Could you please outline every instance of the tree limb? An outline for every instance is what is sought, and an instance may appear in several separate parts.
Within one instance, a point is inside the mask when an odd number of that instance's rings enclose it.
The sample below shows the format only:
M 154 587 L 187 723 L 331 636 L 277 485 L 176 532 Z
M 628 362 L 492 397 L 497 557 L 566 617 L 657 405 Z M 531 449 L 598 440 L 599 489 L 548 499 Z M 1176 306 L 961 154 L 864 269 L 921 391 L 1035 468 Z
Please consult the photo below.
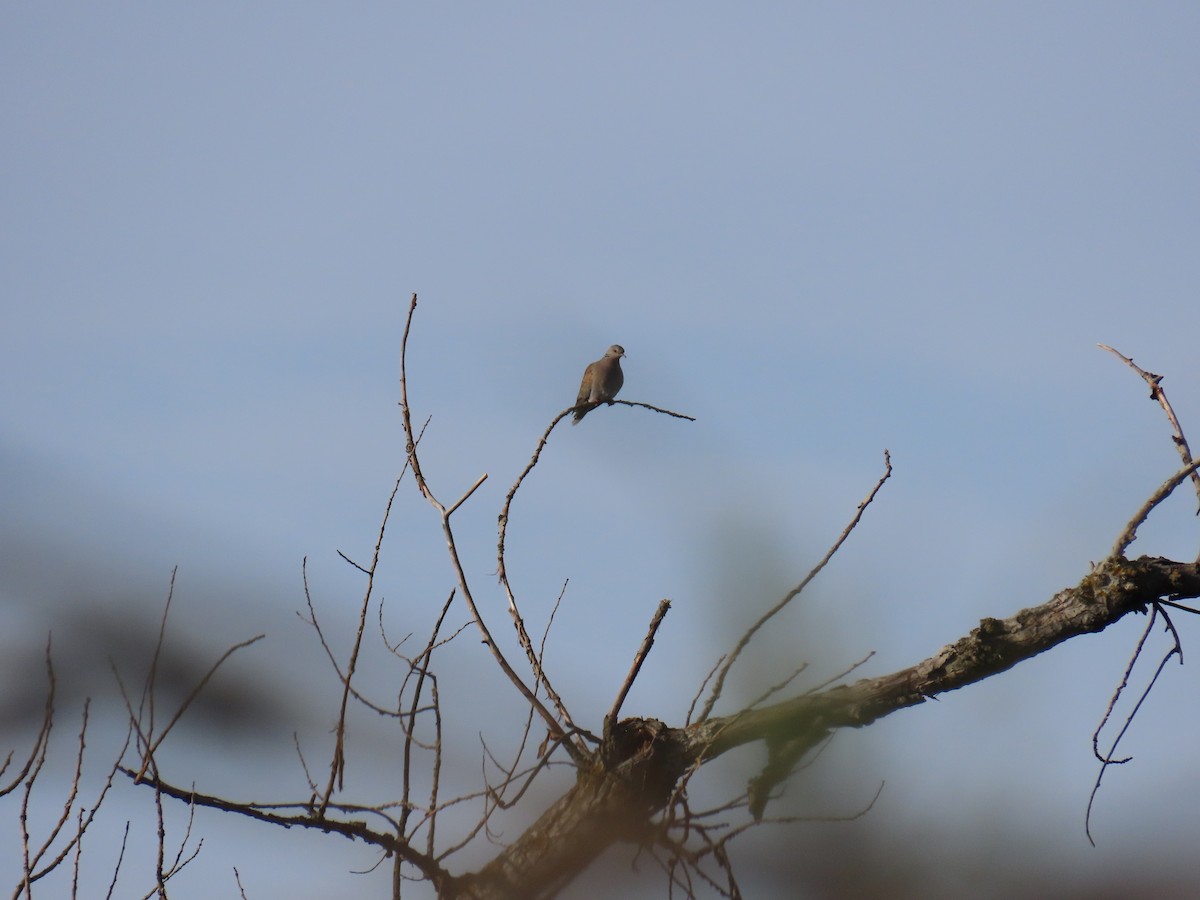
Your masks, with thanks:
M 1159 598 L 1183 599 L 1200 596 L 1200 565 L 1144 556 L 1136 560 L 1108 559 L 1075 585 L 1060 591 L 1041 605 L 1025 609 L 1006 619 L 985 618 L 967 635 L 914 666 L 886 675 L 804 695 L 767 707 L 701 721 L 684 728 L 674 728 L 654 719 L 625 719 L 613 726 L 614 753 L 606 771 L 582 771 L 575 785 L 515 842 L 476 875 L 459 879 L 457 896 L 486 900 L 549 897 L 616 841 L 643 841 L 653 832 L 652 817 L 668 803 L 676 783 L 694 767 L 737 747 L 757 740 L 787 746 L 786 758 L 795 762 L 835 729 L 865 726 L 894 712 L 995 675 L 1079 635 L 1099 632 L 1131 613 L 1144 611 Z

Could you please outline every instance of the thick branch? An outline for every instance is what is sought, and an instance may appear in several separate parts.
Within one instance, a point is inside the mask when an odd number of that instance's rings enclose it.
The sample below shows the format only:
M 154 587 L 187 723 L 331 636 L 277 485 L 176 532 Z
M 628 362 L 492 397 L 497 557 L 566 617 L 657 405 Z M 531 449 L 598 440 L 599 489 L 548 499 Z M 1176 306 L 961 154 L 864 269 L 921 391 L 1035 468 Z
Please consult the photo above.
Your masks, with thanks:
M 1200 565 L 1180 562 L 1145 556 L 1133 561 L 1109 559 L 1074 586 L 1060 591 L 1044 604 L 1023 610 L 1006 619 L 985 618 L 970 633 L 919 664 L 898 672 L 800 697 L 760 710 L 751 710 L 690 728 L 689 756 L 712 757 L 741 744 L 769 737 L 782 731 L 785 735 L 805 733 L 818 724 L 824 729 L 865 726 L 894 711 L 921 703 L 932 696 L 969 685 L 1004 671 L 1073 637 L 1101 631 L 1131 612 L 1145 612 L 1149 604 L 1164 596 L 1174 599 L 1200 596 Z
M 476 876 L 461 879 L 456 886 L 466 898 L 547 898 L 616 841 L 643 841 L 650 833 L 652 816 L 666 805 L 679 781 L 694 767 L 738 746 L 763 739 L 769 747 L 786 745 L 786 757 L 794 762 L 836 728 L 865 726 L 895 711 L 923 703 L 927 698 L 986 679 L 1076 636 L 1100 631 L 1132 612 L 1142 612 L 1159 598 L 1180 599 L 1200 596 L 1200 565 L 1144 556 L 1138 560 L 1109 559 L 1071 588 L 1062 590 L 1042 605 L 1025 609 L 1006 619 L 985 619 L 967 635 L 918 664 L 895 673 L 794 698 L 772 706 L 675 729 L 653 719 L 626 719 L 614 726 L 614 740 L 620 744 L 607 772 L 583 772 L 574 787 L 517 841 Z

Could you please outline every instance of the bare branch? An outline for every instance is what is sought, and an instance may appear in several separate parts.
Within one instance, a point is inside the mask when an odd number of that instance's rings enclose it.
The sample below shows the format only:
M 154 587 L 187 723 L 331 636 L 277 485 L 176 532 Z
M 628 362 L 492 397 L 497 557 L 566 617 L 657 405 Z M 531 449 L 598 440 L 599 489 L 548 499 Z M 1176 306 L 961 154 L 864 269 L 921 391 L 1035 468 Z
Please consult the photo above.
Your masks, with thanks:
M 612 726 L 618 719 L 619 713 L 628 693 L 653 645 L 656 633 L 671 605 L 669 600 L 663 598 L 658 606 L 626 677 L 611 708 L 604 721 L 605 740 L 610 739 Z
M 1195 460 L 1186 465 L 1160 486 L 1145 502 L 1129 521 L 1117 539 L 1110 553 L 1110 558 L 1123 558 L 1125 552 L 1135 539 L 1137 530 L 1146 520 L 1155 507 L 1164 501 L 1187 478 L 1200 470 L 1200 460 Z
M 289 828 L 294 826 L 342 835 L 352 840 L 359 840 L 400 856 L 406 862 L 411 864 L 441 890 L 450 882 L 450 875 L 428 856 L 415 850 L 405 841 L 392 833 L 373 830 L 362 821 L 344 821 L 333 819 L 304 804 L 268 804 L 240 803 L 173 786 L 155 777 L 141 778 L 142 783 L 165 795 L 187 803 L 229 812 Z M 331 803 L 326 808 L 349 814 L 371 814 L 387 819 L 393 828 L 398 824 L 376 809 Z M 139 774 L 121 766 L 120 771 L 135 781 Z M 289 815 L 279 813 L 278 809 L 300 809 L 305 811 Z
M 695 422 L 696 418 L 691 416 L 642 402 L 619 399 L 611 399 L 590 403 L 583 403 L 569 408 L 560 413 L 554 421 L 555 423 L 567 415 L 571 414 L 578 410 L 591 410 L 602 405 L 623 405 L 631 407 L 639 407 L 680 419 Z
M 445 512 L 446 517 L 451 516 L 487 479 L 488 475 L 485 473 L 468 489 L 466 493 Z
M 420 468 L 416 452 L 416 442 L 408 415 L 407 375 L 406 371 L 407 349 L 407 341 L 410 333 L 413 316 L 417 305 L 417 294 L 413 292 L 402 336 L 400 362 L 400 371 L 401 407 L 406 438 L 406 454 L 408 463 L 412 468 L 417 485 L 422 494 L 428 498 L 432 499 Z
M 253 644 L 265 638 L 265 634 L 261 634 L 240 642 L 228 648 L 217 661 L 213 664 L 184 700 L 167 725 L 154 741 L 146 748 L 141 769 L 143 773 L 147 770 L 158 748 L 224 662 L 237 651 Z M 147 741 L 153 735 L 147 730 L 146 735 Z
M 403 476 L 403 470 L 389 496 L 378 532 L 370 566 L 366 570 L 367 584 L 360 608 L 359 621 L 353 645 L 342 682 L 343 689 L 335 732 L 335 744 L 330 767 L 330 777 L 322 797 L 320 808 L 322 815 L 336 787 L 341 790 L 344 786 L 346 716 L 351 690 L 351 683 L 356 669 L 366 624 L 367 615 L 373 594 L 376 573 L 389 517 Z
M 744 633 L 719 670 L 713 689 L 701 712 L 698 721 L 703 722 L 708 718 L 721 695 L 727 674 L 749 642 L 762 627 L 784 609 L 795 597 L 799 595 L 834 556 L 861 520 L 862 516 L 892 473 L 892 468 L 889 450 L 884 450 L 885 471 L 865 498 L 860 502 L 852 519 L 821 560 L 800 583 L 764 614 Z
M 548 697 L 555 707 L 568 732 L 579 731 L 560 695 L 552 685 L 543 667 L 540 655 L 535 651 L 518 606 L 515 594 L 508 579 L 505 547 L 510 508 L 516 493 L 526 477 L 536 465 L 554 427 L 573 410 L 567 409 L 554 418 L 539 439 L 532 456 L 505 497 L 498 520 L 497 567 L 498 580 L 504 589 L 508 600 L 508 608 L 519 643 L 524 651 L 537 682 L 545 690 Z M 584 755 L 587 751 L 581 741 L 575 744 L 576 752 Z
M 910 669 L 795 698 L 761 710 L 751 710 L 690 726 L 689 734 L 707 744 L 710 752 L 721 752 L 773 733 L 795 733 L 791 723 L 799 728 L 815 721 L 825 728 L 862 727 L 900 708 L 921 704 L 932 696 L 983 680 L 1076 636 L 1101 631 L 1131 612 L 1143 612 L 1161 596 L 1185 598 L 1200 596 L 1200 565 L 1147 557 L 1131 560 L 1110 558 L 1090 572 L 1076 586 L 1062 590 L 1042 605 L 1023 610 L 1006 619 L 985 618 L 970 634 Z
M 1181 666 L 1183 661 L 1181 640 L 1165 611 L 1155 601 L 1152 612 L 1123 676 L 1121 683 L 1114 693 L 1104 715 L 1093 736 L 1093 751 L 1101 765 L 1090 793 L 1085 815 L 1085 833 L 1091 845 L 1095 847 L 1095 841 L 1091 832 L 1091 815 L 1101 784 L 1103 776 L 1110 765 L 1119 765 L 1129 762 L 1131 758 L 1118 759 L 1113 756 L 1141 707 L 1171 658 L 1178 655 Z M 1173 644 L 1163 657 L 1129 713 L 1106 753 L 1101 754 L 1099 750 L 1099 734 L 1109 720 L 1116 703 L 1128 682 L 1133 669 L 1142 652 L 1160 613 L 1166 622 L 1167 629 L 1173 636 Z
M 57 682 L 53 665 L 51 647 L 51 637 L 48 636 L 45 652 L 45 663 L 47 675 L 47 693 L 42 722 L 32 748 L 23 766 L 8 785 L 0 785 L 0 798 L 13 791 L 27 778 L 43 751 L 53 728 Z M 10 751 L 0 772 L 7 771 L 12 759 L 12 752 Z
M 784 792 L 786 780 L 817 761 L 840 729 L 863 727 L 887 715 L 992 676 L 1075 636 L 1102 630 L 1130 613 L 1155 611 L 1133 657 L 1139 658 L 1160 613 L 1174 641 L 1105 754 L 1099 740 L 1131 678 L 1132 661 L 1096 733 L 1093 745 L 1101 766 L 1088 806 L 1088 822 L 1106 767 L 1121 763 L 1117 747 L 1169 659 L 1183 652 L 1169 609 L 1194 610 L 1180 602 L 1200 595 L 1200 564 L 1123 555 L 1151 511 L 1190 475 L 1200 485 L 1200 462 L 1194 462 L 1157 377 L 1136 367 L 1168 414 L 1187 465 L 1154 494 L 1124 529 L 1111 556 L 1075 585 L 1006 619 L 983 618 L 976 629 L 917 664 L 888 675 L 845 681 L 871 658 L 871 654 L 798 696 L 778 700 L 806 667 L 795 664 L 759 697 L 730 715 L 714 716 L 730 671 L 754 638 L 810 584 L 847 541 L 893 472 L 889 452 L 884 451 L 885 470 L 829 550 L 804 579 L 751 625 L 705 677 L 680 728 L 652 718 L 620 717 L 671 604 L 661 600 L 596 736 L 576 725 L 545 670 L 548 636 L 568 584 L 564 583 L 538 644 L 529 635 L 506 566 L 507 527 L 516 493 L 536 466 L 553 430 L 573 409 L 559 414 L 543 432 L 530 459 L 505 497 L 498 520 L 497 573 L 516 635 L 531 671 L 518 674 L 493 637 L 467 580 L 452 517 L 489 477 L 484 473 L 453 504 L 439 502 L 419 465 L 421 434 L 414 433 L 407 389 L 407 345 L 418 300 L 413 294 L 400 348 L 400 405 L 406 441 L 405 466 L 390 493 L 369 564 L 338 554 L 367 579 L 349 658 L 334 652 L 317 616 L 303 565 L 308 618 L 343 688 L 327 785 L 315 783 L 296 739 L 308 800 L 274 804 L 231 801 L 165 783 L 154 755 L 224 660 L 262 635 L 226 650 L 162 729 L 155 690 L 174 585 L 174 574 L 139 704 L 121 687 L 130 721 L 126 747 L 107 777 L 110 786 L 118 770 L 152 789 L 158 828 L 153 890 L 145 896 L 166 899 L 168 882 L 194 859 L 203 844 L 191 836 L 196 807 L 207 807 L 272 824 L 337 834 L 375 847 L 370 870 L 390 868 L 394 899 L 406 880 L 427 880 L 443 900 L 511 900 L 515 897 L 550 898 L 615 841 L 631 842 L 666 873 L 670 893 L 708 891 L 730 898 L 742 897 L 731 854 L 732 841 L 758 824 L 854 818 L 860 815 L 767 817 L 765 808 Z M 412 630 L 395 645 L 388 638 L 382 598 L 376 605 L 382 644 L 402 665 L 383 706 L 361 694 L 365 624 L 376 596 L 381 549 L 404 472 L 410 469 L 423 498 L 437 511 L 455 580 L 419 651 L 412 655 Z M 444 772 L 443 707 L 434 655 L 465 629 L 474 628 L 504 676 L 525 700 L 505 744 L 483 736 L 478 789 L 446 799 L 454 783 Z M 51 684 L 44 726 L 23 773 L 4 793 L 24 788 L 19 832 L 25 872 L 14 896 L 32 900 L 32 883 L 74 854 L 77 885 L 83 836 L 97 809 L 74 811 L 80 791 L 87 706 L 70 794 L 44 845 L 30 833 L 33 785 L 45 766 L 53 713 L 54 675 L 47 658 Z M 351 700 L 398 722 L 400 798 L 363 806 L 333 800 L 344 787 Z M 751 742 L 764 744 L 768 762 L 737 796 L 701 810 L 692 807 L 688 789 L 705 763 Z M 532 797 L 532 783 L 554 767 L 571 766 L 571 785 L 533 824 L 514 837 L 508 810 Z M 445 861 L 461 849 L 489 839 L 500 847 L 494 859 L 471 874 L 451 875 Z M 188 823 L 178 843 L 167 828 L 170 799 L 189 804 Z M 469 612 L 451 626 L 447 615 L 459 596 Z M 633 401 L 613 401 L 693 421 L 692 417 Z M 134 740 L 141 756 L 130 769 L 119 764 Z M 468 825 L 450 836 L 449 818 L 466 817 Z M 115 890 L 120 858 L 108 893 Z M 235 869 L 239 894 L 247 894 Z M 9 772 L 12 753 L 0 767 Z
M 83 837 L 108 794 L 119 762 L 128 749 L 133 733 L 127 730 L 125 739 L 91 807 L 81 806 L 76 813 L 74 830 L 54 857 L 49 857 L 55 842 L 62 834 L 81 789 L 87 732 L 90 714 L 90 698 L 84 701 L 74 770 L 59 820 L 52 827 L 40 846 L 31 849 L 30 841 L 32 836 L 27 829 L 27 816 L 35 785 L 46 761 L 53 721 L 56 682 L 51 655 L 51 648 L 49 640 L 46 649 L 46 663 L 49 681 L 46 713 L 32 752 L 19 779 L 1 793 L 7 793 L 23 782 L 24 786 L 20 814 L 20 826 L 22 853 L 22 877 L 13 894 L 14 898 L 22 895 L 32 898 L 32 885 L 57 869 L 69 855 L 74 855 L 74 877 L 76 881 Z
M 370 570 L 357 563 L 340 550 L 336 550 L 337 554 L 347 563 L 361 572 L 370 576 Z
M 497 565 L 498 579 L 505 591 L 509 602 L 509 610 L 519 642 L 524 650 L 536 679 L 546 691 L 569 731 L 582 731 L 571 717 L 561 697 L 553 687 L 541 663 L 540 657 L 535 651 L 518 606 L 516 598 L 508 577 L 505 550 L 507 530 L 512 502 L 523 482 L 536 465 L 552 431 L 560 421 L 580 408 L 593 408 L 601 403 L 574 406 L 560 412 L 549 424 L 539 439 L 529 461 L 519 475 L 506 496 L 498 518 Z M 621 400 L 602 401 L 609 405 L 616 403 L 633 407 L 638 406 L 679 418 L 695 421 L 693 417 L 638 402 Z M 581 745 L 580 752 L 585 752 Z
M 474 621 L 494 659 L 505 675 L 544 720 L 551 732 L 557 736 L 566 737 L 568 732 L 515 671 L 494 639 L 475 601 L 463 568 L 447 509 L 436 499 L 420 471 L 418 455 L 413 433 L 407 390 L 406 361 L 406 346 L 418 297 L 413 294 L 405 326 L 401 348 L 401 412 L 403 425 L 407 439 L 406 446 L 409 462 L 422 494 L 439 513 L 443 531 L 460 592 Z M 570 741 L 563 744 L 576 761 L 582 763 L 587 759 L 587 751 L 579 744 Z
M 1114 354 L 1142 377 L 1150 387 L 1150 397 L 1161 405 L 1173 430 L 1173 441 L 1184 465 L 1189 465 L 1193 458 L 1179 422 L 1161 384 L 1163 376 L 1149 372 L 1136 365 L 1131 358 L 1125 356 L 1110 346 L 1102 343 L 1098 347 Z M 1193 469 L 1191 477 L 1197 494 L 1198 504 L 1197 515 L 1200 515 L 1200 473 Z
M 536 465 L 552 431 L 558 423 L 573 412 L 573 408 L 561 412 L 552 420 L 538 440 L 531 458 L 519 475 L 505 497 L 498 519 L 498 535 L 497 554 L 498 580 L 506 589 L 509 596 L 510 608 L 515 607 L 515 600 L 508 585 L 505 551 L 506 536 L 511 504 L 524 480 Z
M 815 693 L 826 688 L 843 679 L 861 667 L 873 657 L 876 651 L 872 650 L 864 657 L 848 666 L 847 668 L 808 690 L 807 693 Z
M 704 692 L 708 684 L 716 674 L 718 670 L 726 659 L 726 655 L 724 654 L 718 657 L 718 658 L 701 683 L 696 692 L 689 706 L 685 720 L 686 725 L 692 724 L 695 708 Z
M 464 884 L 473 886 L 470 897 L 527 896 L 547 896 L 617 840 L 645 841 L 648 816 L 672 803 L 681 780 L 699 764 L 752 741 L 787 742 L 781 762 L 800 761 L 807 748 L 817 748 L 836 729 L 862 727 L 899 710 L 922 704 L 935 695 L 981 681 L 1076 636 L 1101 631 L 1130 613 L 1143 611 L 1160 597 L 1186 598 L 1200 596 L 1200 565 L 1146 557 L 1136 560 L 1108 559 L 1073 587 L 1062 590 L 1039 606 L 1025 609 L 1006 619 L 984 619 L 971 633 L 911 668 L 787 700 L 771 706 L 697 722 L 685 728 L 673 728 L 655 719 L 625 719 L 613 725 L 614 753 L 603 774 L 582 778 L 512 845 Z M 501 886 L 489 892 L 483 885 Z
M 114 866 L 113 875 L 106 894 L 106 900 L 110 900 L 113 895 L 116 885 L 126 849 L 129 835 L 130 823 L 127 819 L 125 824 L 118 858 Z M 77 889 L 78 873 L 76 872 L 75 884 L 73 887 Z
M 798 676 L 807 670 L 809 664 L 806 662 L 802 662 L 790 673 L 782 680 L 770 686 L 755 699 L 746 704 L 747 708 L 751 708 L 759 706 L 771 697 L 787 688 Z
M 430 680 L 435 699 L 434 705 L 436 736 L 433 748 L 434 756 L 433 775 L 429 806 L 430 810 L 436 810 L 441 762 L 441 724 L 440 711 L 436 701 L 436 680 L 428 668 L 433 651 L 439 644 L 439 634 L 454 598 L 453 591 L 444 604 L 424 650 L 411 664 L 410 675 L 416 672 L 416 681 L 409 709 L 403 746 L 401 811 L 399 825 L 399 834 L 409 837 L 406 826 L 411 812 L 410 802 L 411 792 L 412 754 L 418 710 L 425 681 Z M 431 817 L 427 851 L 432 855 L 434 843 L 434 822 Z M 406 676 L 402 691 L 408 680 Z

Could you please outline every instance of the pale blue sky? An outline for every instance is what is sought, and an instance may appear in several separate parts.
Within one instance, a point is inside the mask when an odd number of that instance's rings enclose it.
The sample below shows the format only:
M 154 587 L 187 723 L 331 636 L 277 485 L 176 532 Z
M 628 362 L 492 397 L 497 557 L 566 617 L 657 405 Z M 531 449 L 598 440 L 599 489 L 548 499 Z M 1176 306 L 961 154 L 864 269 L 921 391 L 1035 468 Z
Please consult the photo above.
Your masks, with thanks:
M 289 733 L 307 730 L 313 759 L 324 759 L 333 709 L 325 684 L 320 652 L 296 621 L 303 556 L 330 621 L 349 620 L 359 586 L 334 550 L 365 559 L 404 450 L 397 412 L 397 350 L 409 294 L 421 295 L 409 353 L 414 415 L 434 416 L 424 443 L 427 473 L 444 501 L 491 476 L 457 519 L 471 574 L 498 631 L 508 633 L 493 578 L 495 513 L 549 419 L 572 401 L 582 367 L 615 341 L 627 348 L 625 396 L 695 415 L 695 425 L 617 406 L 556 435 L 513 509 L 510 568 L 527 614 L 539 623 L 569 577 L 548 660 L 577 716 L 597 728 L 659 598 L 676 604 L 626 711 L 680 723 L 697 682 L 745 625 L 820 558 L 892 453 L 897 472 L 844 554 L 751 656 L 737 689 L 752 693 L 807 657 L 818 681 L 873 649 L 869 675 L 917 662 L 991 615 L 1006 616 L 1076 581 L 1178 459 L 1142 383 L 1094 344 L 1104 340 L 1164 375 L 1185 427 L 1200 428 L 1196 354 L 1200 177 L 1200 9 L 1191 4 L 606 4 L 587 10 L 556 4 L 10 4 L 0 17 L 0 385 L 4 568 L 0 591 L 13 679 L 34 676 L 47 629 L 89 664 L 87 691 L 110 694 L 105 651 L 84 624 L 153 628 L 171 568 L 178 564 L 177 625 L 202 659 L 260 630 L 271 636 L 241 663 L 281 711 L 270 735 L 225 738 L 218 768 L 179 749 L 177 779 L 244 797 L 253 783 L 277 799 L 303 795 Z M 999 679 L 845 738 L 830 751 L 869 788 L 824 798 L 852 808 L 887 780 L 872 826 L 987 839 L 997 856 L 1045 855 L 1056 877 L 1083 884 L 1169 861 L 1197 835 L 1199 803 L 1192 766 L 1200 731 L 1168 713 L 1196 691 L 1191 669 L 1172 669 L 1134 733 L 1139 761 L 1112 776 L 1098 807 L 1101 852 L 1085 846 L 1081 816 L 1094 771 L 1089 739 L 1141 626 L 1074 643 Z M 341 890 L 372 862 L 360 849 L 308 837 L 283 874 L 266 863 L 297 839 L 215 817 L 199 823 L 210 844 L 172 894 L 187 900 L 259 867 L 249 896 Z M 406 484 L 394 518 L 384 583 L 397 632 L 422 631 L 452 584 L 432 513 Z M 472 638 L 445 681 L 462 684 L 464 767 L 477 772 L 477 731 L 504 732 L 471 704 L 482 685 L 504 692 Z M 1190 558 L 1198 545 L 1193 495 L 1182 494 L 1145 529 L 1133 552 Z M 127 816 L 147 816 L 148 801 L 126 789 Z M 390 739 L 365 722 L 367 744 L 386 754 Z

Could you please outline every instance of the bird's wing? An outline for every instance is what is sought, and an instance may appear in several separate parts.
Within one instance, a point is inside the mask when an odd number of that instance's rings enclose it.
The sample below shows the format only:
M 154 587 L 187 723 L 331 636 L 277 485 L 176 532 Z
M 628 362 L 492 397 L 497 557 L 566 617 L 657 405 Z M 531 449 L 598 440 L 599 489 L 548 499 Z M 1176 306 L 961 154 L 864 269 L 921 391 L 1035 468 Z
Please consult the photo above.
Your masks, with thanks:
M 596 374 L 597 363 L 593 362 L 586 367 L 576 401 L 577 406 L 585 402 L 590 401 Z

